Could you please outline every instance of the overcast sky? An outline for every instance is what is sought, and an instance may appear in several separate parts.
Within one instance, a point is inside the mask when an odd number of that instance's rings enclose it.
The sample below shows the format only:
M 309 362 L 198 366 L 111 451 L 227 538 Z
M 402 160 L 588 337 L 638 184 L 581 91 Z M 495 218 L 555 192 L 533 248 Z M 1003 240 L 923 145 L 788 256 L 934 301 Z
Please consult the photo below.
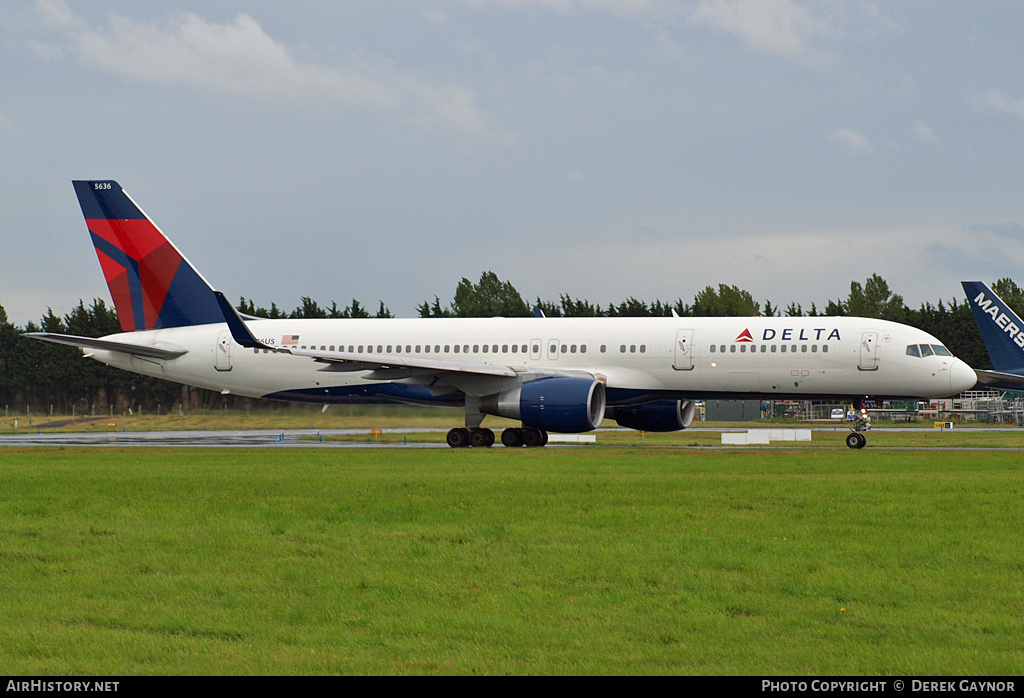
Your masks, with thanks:
M 381 299 L 399 316 L 415 316 L 415 305 L 438 294 L 447 303 L 459 279 L 492 270 L 531 300 L 566 294 L 595 301 L 691 299 L 704 285 L 733 284 L 777 305 L 845 299 L 851 282 L 879 272 L 909 304 L 961 297 L 960 279 L 1024 278 L 1024 3 L 900 2 L 757 0 L 501 0 L 297 2 L 42 0 L 5 3 L 0 13 L 0 208 L 4 215 L 0 302 L 17 325 L 108 294 L 69 180 L 76 178 L 116 179 L 217 289 L 267 305 L 295 308 L 301 295 L 346 306 L 353 297 L 374 308 Z

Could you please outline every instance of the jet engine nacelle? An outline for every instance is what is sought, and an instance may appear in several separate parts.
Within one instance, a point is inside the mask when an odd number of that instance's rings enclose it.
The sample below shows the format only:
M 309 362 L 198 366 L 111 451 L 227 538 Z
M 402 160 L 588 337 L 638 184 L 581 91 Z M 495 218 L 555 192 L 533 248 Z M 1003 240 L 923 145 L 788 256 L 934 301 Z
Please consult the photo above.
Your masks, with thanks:
M 515 389 L 482 398 L 480 404 L 480 409 L 483 413 L 521 420 L 524 426 L 560 433 L 573 433 L 589 431 L 599 426 L 604 416 L 606 401 L 605 385 L 596 379 L 583 377 L 550 377 L 527 382 Z
M 681 430 L 687 428 L 692 422 L 695 411 L 695 403 L 691 400 L 663 400 L 638 405 L 618 406 L 612 408 L 610 416 L 621 426 L 641 431 L 656 432 L 668 432 Z

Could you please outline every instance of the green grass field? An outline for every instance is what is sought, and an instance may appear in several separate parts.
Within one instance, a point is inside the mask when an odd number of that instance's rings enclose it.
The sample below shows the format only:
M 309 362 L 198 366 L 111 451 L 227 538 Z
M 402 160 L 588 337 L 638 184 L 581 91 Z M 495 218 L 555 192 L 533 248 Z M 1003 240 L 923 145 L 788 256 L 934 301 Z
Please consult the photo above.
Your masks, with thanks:
M 1019 550 L 1024 521 L 1024 469 L 1018 452 L 870 451 L 599 449 L 522 450 L 0 449 L 0 667 L 13 674 L 578 674 L 1020 674 L 1024 669 L 1024 561 Z

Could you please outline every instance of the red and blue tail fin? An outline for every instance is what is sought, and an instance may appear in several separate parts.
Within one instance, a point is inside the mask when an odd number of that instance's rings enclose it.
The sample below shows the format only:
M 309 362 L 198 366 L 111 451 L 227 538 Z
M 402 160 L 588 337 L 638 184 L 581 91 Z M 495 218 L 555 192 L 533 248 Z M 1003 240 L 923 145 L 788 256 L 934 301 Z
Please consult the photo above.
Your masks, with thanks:
M 116 181 L 109 180 L 73 181 L 79 202 L 116 309 L 123 331 L 188 326 L 223 322 L 224 318 L 212 288 L 132 200 Z

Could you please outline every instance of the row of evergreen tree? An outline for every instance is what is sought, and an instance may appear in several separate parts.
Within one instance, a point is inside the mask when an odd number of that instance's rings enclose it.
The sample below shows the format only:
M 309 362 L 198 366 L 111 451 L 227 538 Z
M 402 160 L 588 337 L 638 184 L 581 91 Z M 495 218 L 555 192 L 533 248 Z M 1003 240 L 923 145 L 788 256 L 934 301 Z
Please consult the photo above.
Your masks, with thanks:
M 681 317 L 738 316 L 858 316 L 891 320 L 920 328 L 941 340 L 952 352 L 976 368 L 992 368 L 968 304 L 956 300 L 925 303 L 915 310 L 907 307 L 900 295 L 893 293 L 881 276 L 873 275 L 863 284 L 852 281 L 848 298 L 829 301 L 821 310 L 813 303 L 809 310 L 792 301 L 783 309 L 766 300 L 763 306 L 746 291 L 733 286 L 705 287 L 689 305 L 681 300 L 645 302 L 631 297 L 619 303 L 604 306 L 562 294 L 557 302 L 537 299 L 531 306 L 510 282 L 500 280 L 493 272 L 483 272 L 478 283 L 462 278 L 450 303 L 443 304 L 438 296 L 417 306 L 421 317 L 526 317 L 539 308 L 547 317 L 641 317 L 677 315 Z M 77 349 L 27 339 L 21 333 L 41 331 L 95 337 L 121 332 L 116 313 L 98 298 L 87 306 L 81 299 L 73 310 L 61 318 L 49 310 L 39 323 L 29 322 L 23 329 L 12 325 L 0 306 L 0 408 L 9 413 L 117 413 L 141 409 L 153 411 L 218 407 L 236 400 L 208 391 L 190 388 L 119 370 L 85 359 Z M 374 315 L 356 299 L 342 309 L 334 302 L 326 308 L 309 297 L 303 297 L 299 306 L 287 314 L 272 303 L 269 309 L 256 306 L 251 299 L 241 298 L 237 309 L 250 316 L 273 318 L 389 318 L 394 316 L 382 301 Z M 1024 291 L 1007 277 L 994 283 L 993 288 L 1019 315 L 1024 316 Z

